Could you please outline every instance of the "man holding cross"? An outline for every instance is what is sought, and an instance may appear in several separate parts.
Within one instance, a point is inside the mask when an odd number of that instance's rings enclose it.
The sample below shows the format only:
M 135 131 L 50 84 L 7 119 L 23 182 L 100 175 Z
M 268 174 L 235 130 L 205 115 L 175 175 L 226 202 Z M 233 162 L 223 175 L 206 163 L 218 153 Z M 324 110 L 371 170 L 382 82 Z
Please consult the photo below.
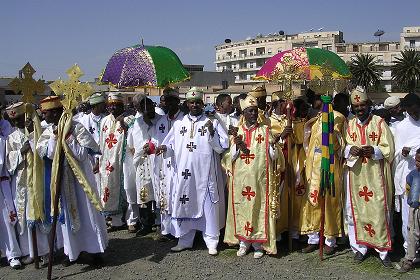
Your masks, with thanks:
M 359 263 L 365 259 L 368 247 L 373 248 L 379 253 L 382 263 L 386 267 L 391 268 L 392 264 L 388 254 L 392 247 L 390 223 L 390 215 L 392 199 L 392 186 L 390 164 L 394 156 L 394 142 L 392 134 L 388 126 L 383 119 L 371 113 L 371 102 L 362 88 L 355 88 L 351 94 L 351 100 L 352 108 L 356 115 L 349 122 L 345 134 L 347 144 L 344 153 L 348 170 L 347 183 L 346 216 L 348 227 L 348 233 L 351 247 L 355 255 L 354 260 Z
M 180 120 L 176 121 L 161 145 L 157 150 L 157 156 L 164 151 L 165 158 L 172 157 L 175 161 L 175 181 L 169 196 L 168 207 L 168 212 L 171 216 L 171 224 L 162 234 L 170 233 L 179 238 L 178 245 L 172 248 L 172 251 L 180 251 L 192 247 L 196 231 L 201 230 L 210 255 L 216 255 L 220 229 L 224 226 L 224 200 L 223 183 L 220 179 L 221 171 L 220 161 L 215 154 L 221 154 L 228 145 L 227 136 L 217 120 L 212 121 L 203 113 L 203 92 L 193 87 L 187 92 L 186 96 L 189 113 Z
M 284 169 L 284 160 L 282 152 L 271 135 L 269 126 L 258 120 L 258 112 L 257 101 L 253 96 L 249 96 L 240 102 L 245 122 L 233 136 L 230 151 L 230 158 L 232 162 L 232 174 L 230 178 L 227 222 L 224 242 L 231 244 L 240 244 L 237 256 L 244 256 L 252 245 L 255 251 L 254 258 L 261 258 L 265 251 L 270 254 L 276 254 L 276 220 L 279 208 L 279 187 L 276 182 L 273 170 L 276 164 L 280 172 Z

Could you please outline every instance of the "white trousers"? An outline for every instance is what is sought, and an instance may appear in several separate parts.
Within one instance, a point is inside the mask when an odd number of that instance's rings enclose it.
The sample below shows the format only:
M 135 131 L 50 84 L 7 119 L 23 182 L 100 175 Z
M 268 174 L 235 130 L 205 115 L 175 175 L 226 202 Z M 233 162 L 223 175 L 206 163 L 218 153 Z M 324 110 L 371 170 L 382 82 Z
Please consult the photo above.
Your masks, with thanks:
M 188 233 L 180 237 L 178 241 L 178 245 L 188 248 L 192 248 L 196 232 L 196 230 L 190 230 Z M 212 236 L 208 235 L 203 232 L 202 235 L 208 249 L 217 249 L 218 244 L 219 240 L 219 236 Z
M 252 244 L 252 246 L 256 252 L 258 250 L 263 250 L 262 248 L 262 244 L 260 243 L 255 242 L 253 243 L 245 241 L 240 241 L 239 246 L 243 248 L 246 248 L 247 251 L 251 246 Z
M 115 227 L 121 226 L 123 225 L 122 218 L 122 213 L 113 215 L 110 216 L 111 220 L 111 225 L 113 226 L 117 226 Z
M 136 225 L 139 220 L 139 205 L 137 204 L 128 204 L 127 213 L 126 212 L 127 221 L 127 225 Z
M 320 241 L 319 234 L 318 232 L 316 232 L 308 234 L 308 244 L 310 244 L 314 245 L 319 244 Z M 325 238 L 324 241 L 325 245 L 329 246 L 330 247 L 336 247 L 336 238 L 334 237 L 330 238 Z
M 407 253 L 408 241 L 408 231 L 409 221 L 408 223 L 409 217 L 409 210 L 410 208 L 408 204 L 407 203 L 407 196 L 408 195 L 404 194 L 400 196 L 401 206 L 402 227 L 402 233 L 404 240 L 403 246 L 404 248 L 406 253 Z M 396 199 L 399 199 L 399 197 L 396 197 Z

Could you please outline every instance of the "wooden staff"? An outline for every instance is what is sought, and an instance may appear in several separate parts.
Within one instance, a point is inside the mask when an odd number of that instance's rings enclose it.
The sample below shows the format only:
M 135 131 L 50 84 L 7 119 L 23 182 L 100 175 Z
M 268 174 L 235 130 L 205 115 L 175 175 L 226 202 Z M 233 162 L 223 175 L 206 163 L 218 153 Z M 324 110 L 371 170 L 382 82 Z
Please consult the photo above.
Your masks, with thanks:
M 48 269 L 47 280 L 51 280 L 52 274 L 52 268 L 54 257 L 54 249 L 56 233 L 56 229 L 58 218 L 58 207 L 61 190 L 61 178 L 62 180 L 61 172 L 62 168 L 58 168 L 58 173 L 57 184 L 54 186 L 56 190 L 54 198 L 53 208 L 54 210 L 52 227 L 50 236 L 49 245 L 49 258 Z M 63 167 L 64 161 L 63 151 L 61 147 L 57 147 L 59 150 L 59 161 L 60 167 Z

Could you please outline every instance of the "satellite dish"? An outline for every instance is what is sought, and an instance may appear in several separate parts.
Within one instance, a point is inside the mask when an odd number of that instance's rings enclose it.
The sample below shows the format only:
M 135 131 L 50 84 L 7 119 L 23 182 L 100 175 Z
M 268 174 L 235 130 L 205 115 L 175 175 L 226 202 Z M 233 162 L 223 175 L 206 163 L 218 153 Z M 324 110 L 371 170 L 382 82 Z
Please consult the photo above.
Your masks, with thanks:
M 264 36 L 260 33 L 259 33 L 255 36 L 258 38 L 260 38 Z
M 312 28 L 308 31 L 312 32 L 314 29 Z
M 374 36 L 379 37 L 385 34 L 386 33 L 382 30 L 379 30 L 375 32 L 374 35 Z
M 382 30 L 380 30 L 378 29 L 374 34 L 375 37 L 378 37 L 379 43 L 380 41 L 380 37 L 386 33 Z
M 253 38 L 249 36 L 249 37 L 246 38 L 246 40 L 251 40 Z
M 224 42 L 228 44 L 229 43 L 231 43 L 231 39 L 225 39 L 225 41 Z
M 284 35 L 286 33 L 282 30 L 280 30 L 279 33 L 279 35 Z
M 321 31 L 325 28 L 322 27 L 317 30 L 320 31 Z

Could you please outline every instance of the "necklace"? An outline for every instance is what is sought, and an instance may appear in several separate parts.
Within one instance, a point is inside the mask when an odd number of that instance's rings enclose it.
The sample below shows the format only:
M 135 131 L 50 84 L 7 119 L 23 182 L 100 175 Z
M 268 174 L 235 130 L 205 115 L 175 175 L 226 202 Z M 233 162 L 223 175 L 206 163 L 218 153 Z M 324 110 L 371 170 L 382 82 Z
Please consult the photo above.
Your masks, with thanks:
M 191 121 L 190 138 L 191 139 L 193 139 L 195 134 L 195 123 L 196 123 L 201 120 L 201 119 L 203 116 L 203 114 L 199 116 L 195 121 L 192 119 L 190 115 L 188 115 L 188 119 Z

